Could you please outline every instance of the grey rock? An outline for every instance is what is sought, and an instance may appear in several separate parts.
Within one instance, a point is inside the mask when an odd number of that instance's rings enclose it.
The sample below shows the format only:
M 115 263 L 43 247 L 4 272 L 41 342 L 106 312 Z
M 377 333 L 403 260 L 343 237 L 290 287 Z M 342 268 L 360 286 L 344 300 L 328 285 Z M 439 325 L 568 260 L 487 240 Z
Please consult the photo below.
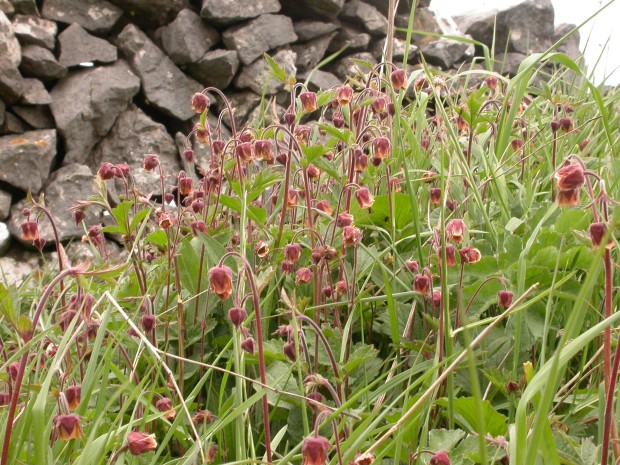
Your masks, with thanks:
M 223 41 L 227 48 L 236 50 L 242 63 L 247 65 L 253 62 L 260 57 L 266 52 L 277 47 L 297 41 L 297 37 L 294 31 L 291 19 L 285 16 L 281 15 L 266 14 L 250 21 L 246 24 L 230 28 L 223 33 Z
M 440 18 L 431 10 L 428 8 L 417 8 L 415 14 L 413 24 L 413 30 L 434 34 L 442 34 L 443 32 Z M 410 16 L 407 12 L 407 14 L 400 14 L 395 16 L 395 26 L 404 30 L 396 31 L 396 36 L 402 40 L 406 40 L 406 32 L 404 32 L 408 27 Z M 412 42 L 419 47 L 423 44 L 435 40 L 435 37 L 427 34 L 412 34 Z
M 296 18 L 302 18 L 306 19 L 310 18 L 323 19 L 333 19 L 337 17 L 343 7 L 345 0 L 282 0 L 281 3 L 285 14 L 290 15 Z
M 0 180 L 14 187 L 26 192 L 30 190 L 34 193 L 39 192 L 48 176 L 57 151 L 57 138 L 55 130 L 29 131 L 22 134 L 0 137 L 0 165 L 2 169 L 0 173 Z
M 359 0 L 349 0 L 344 6 L 339 16 L 342 19 L 347 20 L 356 24 L 361 24 L 367 32 L 373 35 L 385 35 L 387 32 L 388 23 L 386 17 L 373 6 Z
M 15 15 L 12 21 L 15 35 L 23 45 L 36 45 L 44 47 L 52 51 L 55 44 L 55 38 L 57 34 L 57 23 L 35 16 Z
M 338 86 L 342 84 L 342 81 L 334 74 L 326 71 L 318 70 L 314 70 L 307 74 L 303 74 L 299 76 L 300 78 L 307 82 L 308 88 L 313 91 L 330 89 Z
M 292 50 L 297 54 L 296 67 L 301 70 L 308 70 L 313 68 L 318 65 L 318 63 L 322 61 L 331 42 L 338 32 L 333 32 L 327 35 L 299 44 L 295 44 L 291 46 Z
M 397 14 L 409 15 L 411 11 L 412 3 L 416 3 L 416 9 L 430 6 L 430 0 L 414 1 L 416 0 L 400 0 L 396 3 L 398 3 Z M 387 17 L 388 15 L 388 8 L 389 2 L 385 0 L 365 0 L 365 2 L 371 5 L 377 9 L 383 15 Z
M 574 60 L 575 60 L 582 56 L 579 46 L 580 40 L 580 35 L 579 31 L 575 31 L 565 42 L 559 45 L 558 50 L 559 51 L 564 53 Z M 571 32 L 575 27 L 575 25 L 569 24 L 562 24 L 557 26 L 554 32 L 553 39 L 552 39 L 554 43 L 558 41 L 567 34 Z
M 21 134 L 26 132 L 30 130 L 31 128 L 27 123 L 11 112 L 7 111 L 4 116 L 4 121 L 2 127 L 0 130 L 0 134 Z
M 14 68 L 0 66 L 0 99 L 4 100 L 8 105 L 16 102 L 22 94 L 24 90 L 24 79 L 18 69 Z
M 124 11 L 129 18 L 135 23 L 145 28 L 154 29 L 169 22 L 184 8 L 188 6 L 186 0 L 109 0 Z
M 461 32 L 471 35 L 474 39 L 490 46 L 495 36 L 495 50 L 505 50 L 507 46 L 509 52 L 527 53 L 543 51 L 551 45 L 550 40 L 554 33 L 554 12 L 551 0 L 528 0 L 521 3 L 505 9 L 499 10 L 495 9 L 477 13 L 473 15 L 468 15 L 456 17 L 454 19 Z M 496 23 L 496 30 L 494 36 L 494 27 Z
M 8 228 L 6 224 L 0 221 L 0 256 L 3 256 L 10 247 L 11 240 L 11 236 Z
M 178 65 L 185 65 L 196 62 L 202 58 L 209 49 L 219 41 L 219 33 L 212 27 L 206 24 L 201 20 L 200 16 L 189 9 L 184 9 L 177 16 L 174 21 L 162 28 L 161 35 L 161 41 L 164 50 L 171 59 Z
M 59 64 L 52 52 L 45 48 L 35 45 L 28 45 L 22 48 L 22 59 L 20 68 L 25 76 L 36 77 L 44 81 L 49 80 L 59 79 L 67 75 L 67 68 Z
M 239 68 L 239 61 L 237 52 L 230 50 L 214 50 L 207 53 L 199 60 L 195 63 L 188 66 L 187 70 L 189 74 L 206 87 L 211 86 L 221 89 L 227 88 L 232 81 Z
M 372 36 L 353 26 L 344 24 L 339 31 L 337 36 L 332 40 L 328 48 L 328 52 L 336 52 L 344 48 L 348 53 L 356 51 L 366 50 L 370 43 Z
M 77 23 L 73 23 L 58 36 L 61 54 L 58 61 L 63 66 L 70 67 L 78 65 L 84 62 L 89 62 L 110 63 L 117 60 L 117 48 L 105 40 L 94 36 L 90 34 Z
M 204 19 L 210 23 L 218 25 L 227 25 L 238 22 L 257 17 L 264 14 L 276 13 L 280 11 L 281 6 L 278 0 L 238 0 L 234 1 L 226 0 L 203 0 L 202 4 L 201 15 Z
M 164 126 L 151 120 L 143 111 L 132 105 L 126 110 L 120 114 L 111 130 L 101 141 L 94 150 L 88 164 L 93 171 L 97 171 L 102 162 L 119 163 L 127 163 L 136 182 L 137 186 L 145 195 L 152 191 L 161 192 L 161 182 L 158 173 L 146 173 L 143 167 L 144 154 L 157 153 L 165 173 L 169 175 L 176 175 L 180 168 L 177 148 L 172 137 L 167 132 Z
M 399 64 L 403 62 L 405 55 L 405 51 L 406 41 L 401 39 L 395 38 L 393 44 L 393 63 Z M 381 40 L 379 41 L 375 41 L 371 46 L 369 51 L 379 62 L 384 61 L 383 57 L 385 41 Z M 407 58 L 407 63 L 412 64 L 417 62 L 418 54 L 418 47 L 412 43 L 409 47 Z
M 272 100 L 268 102 L 265 106 L 257 106 L 250 113 L 247 118 L 246 124 L 252 127 L 258 127 L 259 123 L 265 126 L 269 125 L 281 123 L 283 116 L 286 112 L 286 108 L 274 102 L 272 96 Z
M 66 148 L 65 163 L 84 162 L 95 145 L 110 130 L 119 114 L 125 110 L 140 88 L 139 80 L 130 69 L 126 62 L 119 60 L 113 65 L 94 68 L 73 72 L 56 84 L 51 93 L 52 100 L 51 109 L 58 128 L 65 142 Z
M 10 0 L 0 0 L 0 12 L 1 12 L 8 16 L 12 15 L 16 12 L 13 6 L 9 1 Z
M 151 104 L 165 113 L 181 120 L 188 120 L 195 114 L 190 105 L 193 94 L 202 90 L 201 84 L 189 78 L 140 30 L 135 25 L 127 25 L 118 37 L 118 47 L 128 58 L 132 68 L 140 78 L 144 94 Z
M 0 68 L 16 68 L 19 66 L 21 59 L 21 47 L 15 35 L 13 26 L 4 13 L 0 11 Z
M 454 64 L 466 58 L 474 56 L 475 47 L 471 44 L 452 39 L 441 38 L 432 42 L 425 44 L 420 48 L 420 52 L 428 63 L 439 66 L 445 69 L 450 67 Z
M 272 76 L 271 66 L 263 59 L 259 59 L 250 65 L 244 66 L 234 82 L 235 86 L 240 89 L 248 88 L 254 91 L 255 93 L 260 94 L 264 91 L 266 95 L 272 95 L 284 88 L 284 83 L 278 80 Z M 279 66 L 285 70 L 287 76 L 296 74 L 296 69 L 295 65 L 296 55 L 292 50 L 284 49 L 279 51 L 272 57 Z
M 96 34 L 104 34 L 109 32 L 114 26 L 122 15 L 122 10 L 114 5 L 105 0 L 45 0 L 42 10 L 42 16 L 47 19 L 68 24 L 77 23 L 85 29 Z
M 77 201 L 85 199 L 96 194 L 93 179 L 93 174 L 88 166 L 72 163 L 54 171 L 43 191 L 45 196 L 46 206 L 55 220 L 60 242 L 81 238 L 84 232 L 82 224 L 76 225 L 70 208 L 75 205 Z M 15 204 L 11 210 L 11 219 L 9 223 L 9 228 L 13 236 L 25 245 L 30 245 L 30 241 L 23 241 L 20 225 L 22 220 L 20 213 L 25 205 L 25 199 Z M 51 224 L 47 221 L 40 221 L 39 226 L 39 233 L 49 245 L 55 243 L 55 237 Z M 96 223 L 102 209 L 92 206 L 87 209 L 86 224 Z
M 14 8 L 16 14 L 39 16 L 39 13 L 36 2 L 35 0 L 10 0 Z
M 377 64 L 377 60 L 368 52 L 361 52 L 346 57 L 338 61 L 332 70 L 335 75 L 343 82 L 348 78 L 368 74 L 371 70 L 373 66 Z
M 6 107 L 3 101 L 1 99 L 0 101 L 0 128 L 4 123 L 5 117 L 5 113 Z
M 294 31 L 297 36 L 299 41 L 303 42 L 308 41 L 335 31 L 339 29 L 340 24 L 336 22 L 317 21 L 309 20 L 302 20 L 294 23 Z
M 5 256 L 0 257 L 0 282 L 20 286 L 27 280 L 35 275 L 35 270 L 39 270 L 42 264 L 38 254 L 15 247 L 10 249 Z
M 0 190 L 0 220 L 4 220 L 9 216 L 12 198 L 12 195 L 8 192 Z
M 513 52 L 506 53 L 500 53 L 495 56 L 494 70 L 503 75 L 515 76 L 518 72 L 519 67 L 524 59 L 526 58 L 526 55 L 524 54 Z
M 51 129 L 55 127 L 54 120 L 48 107 L 46 106 L 19 106 L 15 105 L 11 107 L 12 111 L 29 125 L 36 129 Z
M 41 81 L 34 78 L 23 78 L 23 92 L 19 101 L 20 104 L 25 105 L 47 105 L 51 104 L 52 100 L 50 95 Z
M 243 91 L 241 92 L 232 92 L 227 96 L 233 109 L 235 123 L 238 128 L 243 126 L 247 120 L 249 114 L 261 103 L 261 96 L 251 91 Z M 226 125 L 230 126 L 229 118 L 225 116 L 224 121 Z M 224 107 L 219 107 L 220 111 L 224 111 Z

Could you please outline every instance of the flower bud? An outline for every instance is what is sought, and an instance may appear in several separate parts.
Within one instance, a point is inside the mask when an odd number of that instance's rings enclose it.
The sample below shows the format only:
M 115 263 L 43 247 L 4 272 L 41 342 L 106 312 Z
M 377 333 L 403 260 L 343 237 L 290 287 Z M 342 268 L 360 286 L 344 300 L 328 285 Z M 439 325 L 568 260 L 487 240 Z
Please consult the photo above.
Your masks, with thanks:
M 344 213 L 339 214 L 336 219 L 336 226 L 342 228 L 349 226 L 353 224 L 354 219 L 352 215 L 346 212 L 342 212 Z
M 451 465 L 451 463 L 448 455 L 446 451 L 442 450 L 433 455 L 430 460 L 429 464 L 432 465 Z
M 0 407 L 9 405 L 10 403 L 11 396 L 7 393 L 3 392 L 0 392 Z
M 491 89 L 495 89 L 497 86 L 498 82 L 498 78 L 494 76 L 490 76 L 485 79 L 485 84 Z
M 138 432 L 130 432 L 127 438 L 127 444 L 131 453 L 132 454 L 137 456 L 147 452 L 152 451 L 157 449 L 157 444 L 154 434 L 149 434 Z
M 196 155 L 194 150 L 190 149 L 187 149 L 183 151 L 182 156 L 183 160 L 187 163 L 189 164 L 193 164 L 194 163 L 196 159 Z
M 286 197 L 286 202 L 288 207 L 292 207 L 297 206 L 299 201 L 299 197 L 298 192 L 294 189 L 288 189 Z
M 159 166 L 159 159 L 158 155 L 154 154 L 146 154 L 143 161 L 143 166 L 145 170 L 145 171 L 149 172 L 154 170 L 155 169 Z
M 597 222 L 590 225 L 589 230 L 592 243 L 593 247 L 599 247 L 601 244 L 607 232 L 607 228 L 606 224 L 601 222 Z M 608 241 L 608 247 L 613 244 L 611 237 Z
M 192 98 L 191 105 L 192 108 L 196 113 L 201 114 L 209 107 L 210 103 L 209 98 L 205 94 L 201 93 L 195 93 Z
M 417 261 L 411 260 L 406 260 L 405 263 L 405 267 L 410 271 L 413 273 L 416 273 L 419 269 L 419 265 Z
M 291 362 L 295 362 L 297 358 L 297 353 L 296 351 L 294 342 L 288 342 L 284 344 L 283 349 L 285 355 Z
M 335 128 L 340 129 L 345 126 L 345 121 L 343 115 L 339 113 L 335 113 L 332 117 L 332 124 L 333 124 Z
M 214 422 L 216 418 L 214 414 L 211 412 L 207 410 L 199 410 L 192 418 L 192 422 L 195 424 L 201 424 L 203 423 L 210 424 Z
M 159 412 L 165 413 L 164 418 L 168 420 L 172 420 L 176 417 L 176 413 L 173 407 L 172 401 L 168 397 L 163 397 L 156 402 L 156 407 Z
M 498 305 L 504 308 L 509 308 L 512 303 L 513 297 L 513 293 L 509 291 L 505 290 L 503 290 L 498 292 Z
M 86 216 L 86 212 L 82 209 L 77 209 L 73 211 L 73 216 L 76 226 L 79 226 L 80 223 L 85 220 Z
M 294 113 L 292 111 L 288 111 L 284 114 L 283 118 L 286 124 L 286 125 L 290 126 L 294 124 L 295 122 L 296 117 Z
M 225 300 L 232 294 L 232 271 L 229 267 L 221 265 L 223 266 L 215 266 L 209 270 L 208 275 L 211 289 L 220 299 Z
M 103 180 L 109 180 L 114 178 L 114 175 L 113 164 L 108 162 L 105 162 L 101 164 L 97 173 L 98 177 Z
M 330 442 L 325 438 L 321 436 L 311 436 L 304 439 L 302 446 L 302 465 L 323 465 L 327 462 L 328 454 L 330 447 Z
M 228 320 L 233 324 L 235 328 L 239 329 L 247 317 L 247 312 L 242 308 L 238 307 L 234 307 L 229 310 L 228 315 Z
M 38 239 L 39 237 L 38 223 L 34 221 L 27 221 L 21 224 L 22 234 L 22 238 L 27 241 Z
M 331 216 L 333 212 L 332 208 L 330 204 L 327 200 L 321 200 L 316 204 L 315 208 L 320 211 L 328 215 L 329 216 Z
M 374 99 L 371 105 L 371 108 L 374 114 L 379 115 L 384 115 L 387 111 L 387 99 L 384 97 L 376 97 L 378 98 Z
M 348 290 L 348 284 L 346 280 L 339 280 L 336 285 L 336 294 L 339 296 L 347 292 Z
M 447 244 L 445 247 L 446 259 L 446 265 L 449 266 L 455 266 L 456 264 L 456 250 L 455 246 L 451 244 Z M 442 249 L 438 249 L 438 257 L 441 261 L 442 256 L 441 258 Z
M 33 240 L 33 244 L 38 251 L 41 252 L 45 246 L 46 242 L 46 239 L 43 237 L 39 237 Z
M 250 336 L 246 338 L 241 342 L 240 346 L 243 351 L 251 355 L 253 355 L 255 351 L 255 342 L 254 338 Z
M 73 411 L 79 406 L 81 399 L 81 386 L 70 386 L 64 391 L 65 398 L 69 407 L 69 410 Z
M 155 328 L 156 324 L 156 318 L 154 315 L 150 314 L 146 314 L 141 317 L 141 325 L 143 329 L 146 333 L 151 331 Z
M 190 226 L 193 236 L 196 237 L 207 232 L 207 228 L 205 222 L 202 220 L 196 220 L 191 223 Z M 201 200 L 197 200 L 192 203 L 192 208 L 194 208 L 194 204 L 201 202 L 204 204 Z
M 192 178 L 188 177 L 183 177 L 178 179 L 178 186 L 180 194 L 186 196 L 192 194 L 193 190 L 193 182 Z
M 286 259 L 294 263 L 296 263 L 301 258 L 302 252 L 302 248 L 300 244 L 296 243 L 287 244 L 284 248 L 284 252 Z

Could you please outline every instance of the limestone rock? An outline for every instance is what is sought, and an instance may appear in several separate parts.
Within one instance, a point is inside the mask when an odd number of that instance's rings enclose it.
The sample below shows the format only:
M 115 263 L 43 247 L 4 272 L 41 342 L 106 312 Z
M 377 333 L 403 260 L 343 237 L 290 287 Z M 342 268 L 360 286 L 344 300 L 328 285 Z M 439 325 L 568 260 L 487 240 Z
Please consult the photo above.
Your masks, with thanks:
M 176 65 L 185 65 L 196 62 L 202 58 L 209 49 L 219 41 L 219 33 L 212 27 L 204 23 L 198 15 L 189 9 L 184 9 L 177 16 L 174 21 L 162 28 L 161 37 L 162 45 L 164 50 Z
M 8 16 L 12 15 L 16 12 L 13 6 L 9 1 L 10 0 L 0 0 L 0 12 L 1 12 Z
M 55 38 L 57 34 L 57 23 L 34 16 L 16 15 L 12 20 L 15 35 L 23 45 L 38 45 L 53 51 L 55 44 Z
M 201 15 L 207 22 L 219 25 L 226 25 L 257 17 L 261 15 L 280 12 L 281 6 L 278 0 L 238 0 L 234 1 L 226 0 L 203 0 L 202 4 Z
M 118 47 L 128 58 L 132 68 L 140 78 L 144 94 L 151 104 L 165 113 L 181 120 L 188 120 L 195 114 L 190 105 L 193 94 L 203 89 L 201 84 L 189 78 L 139 29 L 131 24 L 126 26 L 118 37 Z
M 36 77 L 42 80 L 50 80 L 59 79 L 67 75 L 67 68 L 59 64 L 52 52 L 45 48 L 35 45 L 28 45 L 22 48 L 22 59 L 20 68 L 24 75 L 32 77 Z
M 317 21 L 309 20 L 302 20 L 294 23 L 294 31 L 300 41 L 305 42 L 330 33 L 339 30 L 340 24 L 336 22 Z
M 119 60 L 114 65 L 94 68 L 73 72 L 56 84 L 51 93 L 52 100 L 51 109 L 58 128 L 65 142 L 66 150 L 65 163 L 84 162 L 95 145 L 110 130 L 119 114 L 125 110 L 140 88 L 139 80 L 130 69 L 126 62 Z
M 207 53 L 199 60 L 195 63 L 189 65 L 187 69 L 189 74 L 206 87 L 211 86 L 221 89 L 227 88 L 232 81 L 239 68 L 239 61 L 237 52 L 230 50 L 214 50 Z
M 36 0 L 10 0 L 14 8 L 15 13 L 25 15 L 40 16 L 39 13 L 36 2 Z
M 370 72 L 373 66 L 377 64 L 377 60 L 373 56 L 373 55 L 367 52 L 361 52 L 346 57 L 338 61 L 332 71 L 343 83 L 347 78 L 361 75 L 365 75 Z M 367 63 L 365 65 L 361 63 Z
M 82 237 L 84 231 L 82 225 L 76 225 L 70 208 L 75 205 L 78 200 L 82 200 L 96 194 L 93 179 L 93 174 L 88 166 L 73 163 L 62 167 L 53 173 L 44 189 L 46 207 L 54 218 L 61 242 Z M 30 241 L 23 241 L 20 225 L 23 220 L 20 214 L 25 205 L 25 198 L 14 205 L 11 210 L 11 219 L 9 223 L 9 228 L 13 236 L 25 245 L 30 245 Z M 46 219 L 39 222 L 39 233 L 50 245 L 56 242 L 51 224 Z M 91 207 L 86 210 L 86 224 L 93 224 L 97 222 L 101 208 Z
M 77 23 L 73 23 L 59 35 L 58 40 L 59 40 L 61 53 L 58 61 L 62 66 L 69 67 L 75 66 L 85 62 L 111 63 L 117 60 L 117 51 L 116 47 L 105 40 L 91 35 Z
M 386 35 L 388 23 L 386 17 L 382 14 L 373 6 L 359 0 L 349 0 L 344 6 L 339 16 L 340 18 L 357 24 L 361 24 L 366 31 L 373 35 Z
M 23 93 L 21 96 L 19 103 L 25 105 L 47 105 L 51 104 L 52 100 L 50 95 L 40 80 L 33 78 L 23 78 Z
M 12 196 L 10 193 L 2 190 L 0 190 L 0 220 L 4 220 L 9 216 L 11 204 Z
M 173 138 L 168 134 L 164 126 L 151 120 L 143 111 L 132 105 L 120 114 L 111 130 L 101 141 L 94 150 L 88 164 L 95 173 L 103 162 L 118 163 L 127 163 L 139 189 L 145 194 L 153 191 L 158 193 L 162 190 L 158 173 L 147 173 L 143 168 L 144 155 L 151 153 L 158 154 L 165 173 L 174 177 L 180 169 L 178 154 Z
M 123 10 L 132 21 L 142 27 L 150 29 L 154 29 L 167 23 L 174 19 L 177 14 L 184 8 L 188 6 L 186 0 L 109 0 L 114 4 Z
M 35 270 L 40 269 L 41 265 L 39 255 L 31 252 L 25 251 L 20 248 L 13 248 L 4 256 L 0 257 L 0 281 L 19 286 L 26 280 L 35 276 Z
M 117 22 L 122 15 L 122 10 L 105 0 L 45 0 L 42 10 L 42 16 L 47 19 L 68 24 L 77 23 L 85 29 L 96 34 L 103 34 L 108 33 Z
M 263 59 L 259 59 L 250 65 L 243 67 L 240 73 L 234 82 L 235 86 L 240 89 L 248 88 L 261 95 L 264 89 L 265 95 L 273 95 L 284 88 L 284 83 L 278 80 L 272 76 L 271 66 Z M 296 70 L 295 63 L 296 55 L 292 50 L 284 49 L 279 51 L 272 57 L 279 66 L 284 69 L 287 75 L 296 75 Z
M 314 91 L 321 90 L 325 90 L 333 88 L 338 86 L 342 84 L 342 82 L 335 74 L 328 72 L 320 70 L 314 70 L 307 75 L 300 75 L 300 79 L 307 80 L 307 84 L 310 90 Z
M 280 15 L 266 14 L 250 21 L 246 24 L 230 28 L 223 33 L 223 41 L 227 48 L 237 51 L 239 58 L 243 64 L 248 65 L 260 57 L 266 52 L 277 47 L 297 41 L 297 37 L 294 31 L 291 19 L 286 16 Z
M 336 52 L 346 47 L 346 52 L 348 53 L 356 51 L 363 51 L 367 49 L 370 43 L 371 39 L 370 35 L 355 27 L 347 24 L 345 24 L 339 31 L 337 36 L 332 40 L 328 48 L 328 52 Z
M 24 192 L 31 191 L 35 193 L 39 192 L 48 177 L 57 152 L 57 138 L 55 130 L 39 130 L 26 132 L 22 134 L 0 137 L 0 175 L 0 180 Z
M 238 128 L 242 127 L 246 122 L 250 113 L 260 104 L 261 96 L 251 91 L 243 91 L 241 92 L 232 92 L 227 96 L 233 109 L 235 123 Z M 224 119 L 224 124 L 231 126 L 227 115 Z M 225 108 L 219 107 L 220 112 Z
M 55 127 L 54 120 L 48 107 L 46 106 L 19 106 L 15 105 L 11 107 L 12 111 L 27 123 L 27 124 L 36 129 L 51 129 Z
M 16 102 L 22 94 L 24 89 L 24 79 L 17 68 L 6 67 L 1 64 L 1 57 L 0 60 L 0 99 L 9 104 Z
M 300 44 L 295 44 L 291 46 L 292 50 L 297 54 L 296 67 L 301 70 L 309 70 L 318 65 L 318 63 L 322 61 L 331 42 L 338 32 L 334 32 Z
M 15 35 L 13 26 L 4 13 L 0 11 L 0 68 L 16 68 L 19 66 L 21 59 L 21 47 Z
M 495 56 L 494 70 L 503 75 L 515 76 L 517 74 L 519 67 L 523 61 L 527 56 L 524 54 L 513 52 L 506 53 L 500 53 Z
M 576 31 L 563 43 L 558 46 L 558 51 L 566 54 L 574 60 L 579 58 L 582 54 L 579 47 L 580 41 L 580 35 L 579 31 Z M 561 24 L 555 28 L 553 39 L 552 39 L 554 43 L 558 41 L 567 34 L 573 30 L 576 26 L 569 24 Z
M 0 256 L 3 256 L 10 247 L 11 240 L 11 236 L 9 230 L 7 226 L 4 222 L 0 222 Z
M 2 128 L 0 128 L 0 134 L 6 135 L 13 134 L 22 134 L 32 129 L 27 123 L 10 111 L 6 111 Z
M 440 66 L 445 69 L 466 58 L 472 57 L 475 52 L 475 48 L 472 44 L 452 39 L 445 38 L 441 38 L 432 42 L 423 45 L 419 50 L 429 64 Z
M 283 12 L 296 18 L 301 18 L 332 19 L 336 18 L 342 9 L 345 0 L 282 0 Z

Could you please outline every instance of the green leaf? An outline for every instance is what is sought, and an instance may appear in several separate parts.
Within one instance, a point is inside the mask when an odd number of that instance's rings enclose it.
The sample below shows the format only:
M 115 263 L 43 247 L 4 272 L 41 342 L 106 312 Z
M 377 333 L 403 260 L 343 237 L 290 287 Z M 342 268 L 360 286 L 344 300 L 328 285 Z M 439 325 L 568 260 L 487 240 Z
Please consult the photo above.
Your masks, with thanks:
M 477 400 L 473 397 L 462 397 L 454 399 L 453 407 L 456 421 L 460 426 L 473 433 L 477 432 L 475 426 L 479 420 L 476 411 L 476 403 L 480 403 L 484 413 L 485 425 L 485 432 L 494 436 L 503 436 L 507 434 L 507 417 L 497 412 L 488 400 Z M 447 408 L 448 404 L 447 399 L 439 399 L 435 402 L 442 407 Z
M 246 213 L 249 218 L 261 225 L 264 225 L 267 217 L 266 209 L 247 204 L 246 209 L 247 207 Z M 221 204 L 239 213 L 242 213 L 243 208 L 241 200 L 225 195 L 221 195 L 219 200 Z
M 130 227 L 130 232 L 133 232 L 142 222 L 146 217 L 148 217 L 151 212 L 151 208 L 148 208 L 143 210 L 139 210 L 134 216 L 131 222 Z
M 0 283 L 0 313 L 12 323 L 15 324 L 17 319 L 16 309 L 15 308 L 12 294 L 8 288 L 4 284 Z
M 286 83 L 286 71 L 281 67 L 279 65 L 272 57 L 265 53 L 264 57 L 270 67 L 272 72 L 272 76 L 283 83 Z
M 129 216 L 132 205 L 133 207 L 133 202 L 125 200 L 120 203 L 114 208 L 111 211 L 111 212 L 115 219 L 119 230 L 118 232 L 122 234 L 128 234 L 127 227 L 129 223 Z
M 387 229 L 391 226 L 389 199 L 387 194 L 375 196 L 374 204 L 369 209 L 360 209 L 356 202 L 351 204 L 351 213 L 354 217 L 357 224 L 362 225 L 373 225 Z M 397 229 L 401 229 L 413 222 L 413 216 L 409 196 L 403 193 L 395 193 L 393 209 L 395 218 L 395 224 Z
M 438 429 L 436 430 L 432 430 L 429 434 L 429 448 L 436 451 L 443 450 L 449 452 L 465 437 L 466 433 L 461 430 L 454 430 Z
M 568 234 L 572 234 L 573 230 L 586 230 L 592 221 L 590 211 L 585 211 L 581 209 L 563 209 L 555 221 L 554 229 L 558 232 L 565 235 Z

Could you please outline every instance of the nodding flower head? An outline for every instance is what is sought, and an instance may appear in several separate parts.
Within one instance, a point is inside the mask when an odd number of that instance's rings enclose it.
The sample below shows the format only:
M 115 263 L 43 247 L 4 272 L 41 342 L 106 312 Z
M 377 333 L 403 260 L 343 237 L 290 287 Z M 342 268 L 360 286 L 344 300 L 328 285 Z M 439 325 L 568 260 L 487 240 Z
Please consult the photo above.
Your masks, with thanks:
M 367 188 L 358 188 L 355 193 L 355 197 L 358 203 L 359 207 L 363 209 L 368 208 L 372 206 L 374 202 L 374 197 Z
M 327 462 L 328 454 L 330 447 L 330 442 L 325 438 L 321 436 L 310 436 L 305 439 L 302 445 L 302 465 L 323 465 Z
M 431 457 L 430 461 L 430 465 L 451 465 L 451 462 L 448 455 L 446 451 L 442 450 L 437 452 Z
M 585 172 L 582 165 L 578 163 L 565 164 L 565 165 L 556 171 L 555 177 L 557 181 L 558 191 L 558 197 L 557 197 L 559 206 L 576 206 L 579 202 L 579 193 L 585 181 Z
M 254 152 L 257 158 L 266 161 L 270 161 L 274 159 L 272 148 L 272 142 L 267 139 L 258 139 L 254 141 Z
M 498 292 L 498 305 L 504 308 L 509 308 L 512 303 L 513 297 L 513 293 L 509 291 L 505 290 L 503 290 Z
M 223 266 L 215 266 L 209 270 L 208 275 L 212 292 L 219 296 L 222 300 L 226 300 L 232 293 L 232 271 L 229 267 L 221 265 Z
M 453 241 L 459 245 L 463 240 L 466 229 L 465 222 L 461 219 L 455 219 L 448 222 L 446 226 L 446 235 L 448 239 Z
M 481 258 L 481 254 L 478 249 L 471 246 L 466 246 L 459 250 L 459 253 L 462 263 L 467 263 L 469 264 L 478 262 Z
M 284 248 L 284 252 L 286 259 L 294 263 L 296 263 L 301 258 L 302 252 L 302 248 L 300 244 L 296 243 L 287 244 Z
M 80 439 L 83 434 L 81 423 L 81 419 L 78 415 L 72 414 L 64 414 L 54 416 L 54 424 L 56 437 L 62 440 Z
M 208 108 L 210 104 L 210 100 L 205 94 L 201 93 L 195 93 L 192 98 L 191 105 L 192 108 L 196 113 L 201 114 Z
M 345 247 L 355 246 L 361 241 L 362 235 L 361 231 L 357 228 L 353 226 L 345 226 L 343 229 L 343 243 Z
M 64 395 L 70 410 L 73 411 L 79 406 L 81 398 L 81 386 L 70 386 L 65 390 Z
M 174 420 L 176 413 L 173 407 L 172 401 L 168 397 L 163 397 L 156 402 L 156 407 L 158 411 L 164 413 L 164 418 L 170 420 Z
M 337 100 L 339 104 L 343 106 L 349 104 L 352 98 L 353 94 L 353 90 L 350 86 L 346 85 L 342 85 L 338 90 L 337 95 Z
M 312 112 L 317 110 L 317 95 L 313 92 L 307 91 L 300 93 L 299 97 L 302 105 L 303 110 L 307 112 Z
M 157 444 L 154 434 L 149 434 L 138 432 L 130 432 L 127 438 L 127 444 L 132 455 L 140 455 L 147 452 L 152 451 L 157 449 Z
M 387 137 L 383 136 L 378 136 L 380 137 L 375 138 L 372 143 L 374 151 L 374 157 L 381 159 L 385 159 L 390 157 L 391 153 L 391 145 L 390 141 Z
M 404 70 L 400 69 L 397 69 L 391 72 L 390 79 L 393 87 L 395 91 L 405 88 L 407 81 L 407 76 Z
M 28 241 L 32 240 L 33 241 L 39 238 L 39 234 L 38 223 L 34 221 L 27 221 L 21 224 L 22 234 L 23 239 Z
M 155 154 L 146 154 L 143 161 L 143 166 L 145 170 L 145 171 L 149 172 L 154 170 L 155 169 L 159 166 L 159 156 Z
M 296 278 L 295 280 L 296 284 L 305 284 L 309 283 L 312 277 L 312 273 L 310 269 L 306 267 L 297 270 L 296 274 Z

